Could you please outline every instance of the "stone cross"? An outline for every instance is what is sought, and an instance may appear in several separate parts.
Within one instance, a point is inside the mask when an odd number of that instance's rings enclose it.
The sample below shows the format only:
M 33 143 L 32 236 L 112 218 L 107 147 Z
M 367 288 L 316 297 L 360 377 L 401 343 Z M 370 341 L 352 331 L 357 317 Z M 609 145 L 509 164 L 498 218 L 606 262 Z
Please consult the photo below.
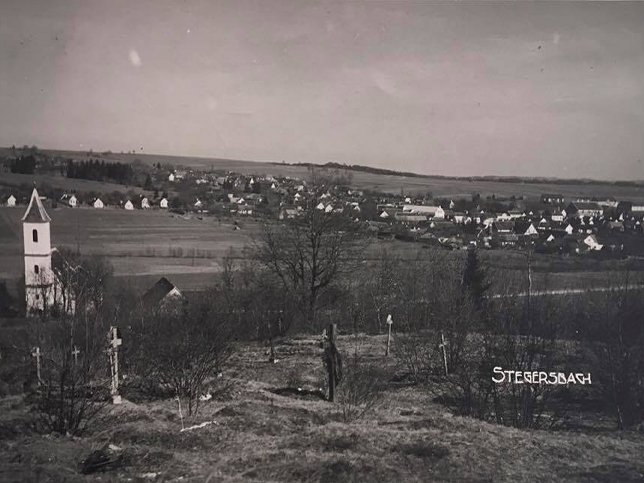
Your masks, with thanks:
M 71 353 L 74 359 L 74 364 L 77 365 L 78 361 L 78 356 L 80 353 L 80 351 L 76 345 L 74 345 Z
M 31 355 L 36 358 L 37 375 L 38 385 L 40 385 L 42 381 L 41 376 L 41 359 L 42 355 L 39 347 L 35 347 L 32 352 Z

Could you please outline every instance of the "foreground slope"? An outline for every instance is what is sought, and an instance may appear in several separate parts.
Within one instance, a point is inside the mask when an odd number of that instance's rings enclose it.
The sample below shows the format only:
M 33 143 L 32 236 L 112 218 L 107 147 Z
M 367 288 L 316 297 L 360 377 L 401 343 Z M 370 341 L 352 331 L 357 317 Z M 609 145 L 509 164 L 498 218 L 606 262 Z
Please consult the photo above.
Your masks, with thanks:
M 176 401 L 134 402 L 128 400 L 82 438 L 41 436 L 29 431 L 21 398 L 15 395 L 1 401 L 0 444 L 0 481 L 120 481 L 124 480 L 239 481 L 640 481 L 644 478 L 644 434 L 605 431 L 575 432 L 522 431 L 453 415 L 418 387 L 391 383 L 378 409 L 356 422 L 344 423 L 340 407 L 315 397 L 295 397 L 279 390 L 289 386 L 317 388 L 323 379 L 320 350 L 314 338 L 294 338 L 277 346 L 279 363 L 268 364 L 265 346 L 246 346 L 236 356 L 232 367 L 223 377 L 234 385 L 227 396 L 206 402 L 197 416 L 185 421 L 186 426 L 206 422 L 213 424 L 182 432 Z M 92 450 L 112 444 L 122 456 L 121 466 L 102 473 L 81 475 L 77 466 Z M 380 356 L 384 341 L 382 337 L 360 337 L 360 352 L 395 373 L 395 357 L 385 360 Z M 345 354 L 351 353 L 354 338 L 344 337 L 339 340 Z

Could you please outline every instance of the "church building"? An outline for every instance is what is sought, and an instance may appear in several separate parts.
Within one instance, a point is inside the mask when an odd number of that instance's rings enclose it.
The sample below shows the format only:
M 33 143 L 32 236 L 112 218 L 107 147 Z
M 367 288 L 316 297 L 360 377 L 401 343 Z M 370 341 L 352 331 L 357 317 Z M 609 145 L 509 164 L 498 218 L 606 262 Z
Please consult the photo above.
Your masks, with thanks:
M 63 297 L 61 286 L 52 268 L 52 253 L 50 233 L 50 224 L 51 220 L 44 207 L 35 187 L 34 189 L 27 210 L 22 218 L 24 251 L 25 275 L 25 290 L 26 312 L 28 316 L 50 311 L 56 306 L 63 309 L 68 313 L 75 311 L 72 297 Z

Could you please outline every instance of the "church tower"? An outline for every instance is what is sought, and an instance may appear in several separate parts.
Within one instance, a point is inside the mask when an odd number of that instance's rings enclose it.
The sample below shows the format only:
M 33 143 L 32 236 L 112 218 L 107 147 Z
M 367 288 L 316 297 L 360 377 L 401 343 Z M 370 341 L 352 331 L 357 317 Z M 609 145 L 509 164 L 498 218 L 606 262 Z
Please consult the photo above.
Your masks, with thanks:
M 50 225 L 51 220 L 44 207 L 35 187 L 34 189 L 27 210 L 22 218 L 24 247 L 26 310 L 28 315 L 49 310 L 54 304 L 54 277 L 51 260 Z

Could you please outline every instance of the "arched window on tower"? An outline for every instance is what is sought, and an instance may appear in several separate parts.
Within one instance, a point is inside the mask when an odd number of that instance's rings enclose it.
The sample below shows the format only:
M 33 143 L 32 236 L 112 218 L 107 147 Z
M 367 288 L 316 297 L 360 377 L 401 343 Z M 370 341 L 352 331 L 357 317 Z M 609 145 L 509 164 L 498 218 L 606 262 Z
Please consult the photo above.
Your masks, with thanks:
M 36 265 L 35 264 L 34 269 L 35 274 L 39 274 L 39 267 L 40 266 Z
M 33 229 L 32 234 L 32 236 L 33 242 L 38 242 L 38 233 L 37 229 Z

